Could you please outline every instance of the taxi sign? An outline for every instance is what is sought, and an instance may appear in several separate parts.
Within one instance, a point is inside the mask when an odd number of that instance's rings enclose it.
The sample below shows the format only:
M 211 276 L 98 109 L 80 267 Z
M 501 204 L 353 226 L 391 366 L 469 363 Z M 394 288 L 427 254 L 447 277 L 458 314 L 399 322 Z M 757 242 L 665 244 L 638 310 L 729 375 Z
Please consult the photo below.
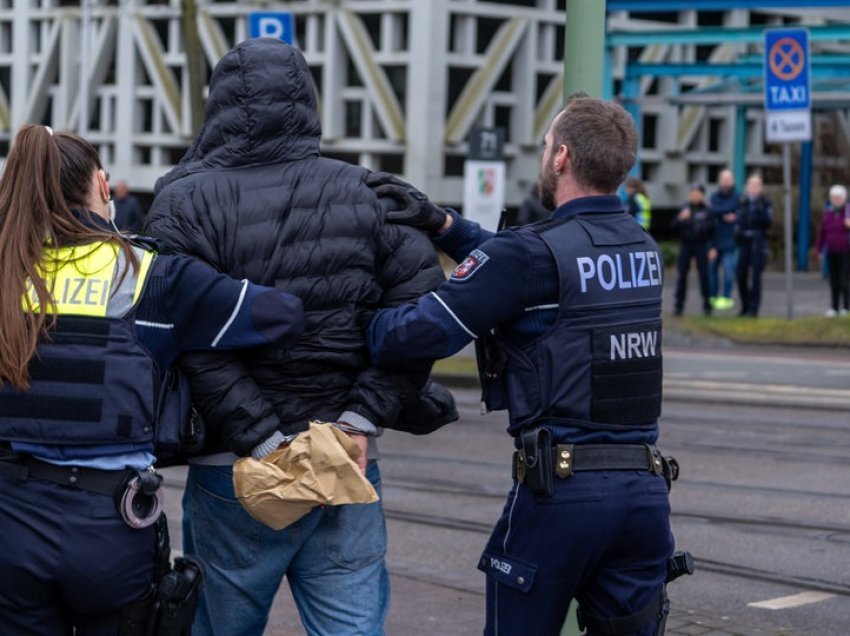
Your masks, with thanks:
M 764 105 L 766 113 L 766 134 L 768 142 L 809 141 L 811 137 L 811 87 L 809 31 L 802 28 L 766 30 L 764 40 Z

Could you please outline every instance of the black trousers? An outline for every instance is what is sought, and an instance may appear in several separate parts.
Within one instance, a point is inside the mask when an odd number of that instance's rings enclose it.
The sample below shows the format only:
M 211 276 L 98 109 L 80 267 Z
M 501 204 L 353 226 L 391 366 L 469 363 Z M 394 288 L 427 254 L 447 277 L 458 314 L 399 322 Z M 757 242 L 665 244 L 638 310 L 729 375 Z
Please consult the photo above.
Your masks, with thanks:
M 842 309 L 850 310 L 850 252 L 828 252 L 827 256 L 831 295 L 832 309 L 839 311 L 839 300 L 843 301 Z
M 133 530 L 122 521 L 111 496 L 75 489 L 32 478 L 23 482 L 0 475 L 0 631 L 5 636 L 37 634 L 70 636 L 75 628 L 75 636 L 115 636 L 119 633 L 121 610 L 144 596 L 153 584 L 157 543 L 155 526 Z
M 708 247 L 706 242 L 699 242 L 681 241 L 677 264 L 678 276 L 675 298 L 675 307 L 677 314 L 683 310 L 686 298 L 687 288 L 687 282 L 691 260 L 695 260 L 703 303 L 703 310 L 709 312 L 711 308 L 710 301 L 710 281 L 708 263 Z
M 741 315 L 757 316 L 759 309 L 762 290 L 762 276 L 767 260 L 767 248 L 766 239 L 759 237 L 744 239 L 739 245 L 739 257 L 737 269 L 737 281 L 742 304 L 740 311 Z

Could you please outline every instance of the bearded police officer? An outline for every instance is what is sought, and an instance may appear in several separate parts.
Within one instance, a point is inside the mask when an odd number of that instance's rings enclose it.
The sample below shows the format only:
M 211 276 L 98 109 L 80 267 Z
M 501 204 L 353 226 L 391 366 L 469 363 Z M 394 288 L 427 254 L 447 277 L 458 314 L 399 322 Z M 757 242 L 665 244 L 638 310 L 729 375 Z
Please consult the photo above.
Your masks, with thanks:
M 475 338 L 486 408 L 509 410 L 509 433 L 515 438 L 514 487 L 477 567 L 487 574 L 487 634 L 559 634 L 572 597 L 580 603 L 580 618 L 590 634 L 662 634 L 668 607 L 664 590 L 666 565 L 674 547 L 669 524 L 668 484 L 675 466 L 656 450 L 662 381 L 661 328 L 662 260 L 654 240 L 625 211 L 615 192 L 636 160 L 637 134 L 631 118 L 619 105 L 582 96 L 571 100 L 546 132 L 541 179 L 541 201 L 555 211 L 547 221 L 494 234 L 430 203 L 425 196 L 391 175 L 374 174 L 369 182 L 380 196 L 394 198 L 402 206 L 390 218 L 429 231 L 435 243 L 460 263 L 447 283 L 414 304 L 378 312 L 367 333 L 373 360 L 381 365 L 410 367 L 454 354 Z

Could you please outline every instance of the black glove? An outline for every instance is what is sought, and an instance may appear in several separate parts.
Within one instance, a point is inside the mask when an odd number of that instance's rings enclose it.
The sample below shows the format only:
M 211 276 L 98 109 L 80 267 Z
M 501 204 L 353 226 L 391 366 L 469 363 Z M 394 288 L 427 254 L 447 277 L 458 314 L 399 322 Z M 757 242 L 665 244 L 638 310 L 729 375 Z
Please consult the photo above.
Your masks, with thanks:
M 416 399 L 403 407 L 396 422 L 387 425 L 384 427 L 418 435 L 428 434 L 446 425 L 459 419 L 454 397 L 448 389 L 442 385 L 429 379 L 420 392 Z
M 436 234 L 445 224 L 447 213 L 444 209 L 431 202 L 426 195 L 408 183 L 391 174 L 383 172 L 376 172 L 368 175 L 365 180 L 366 185 L 373 189 L 382 202 L 389 198 L 395 205 L 387 210 L 386 219 L 393 223 L 412 226 Z M 403 206 L 400 210 L 398 205 Z

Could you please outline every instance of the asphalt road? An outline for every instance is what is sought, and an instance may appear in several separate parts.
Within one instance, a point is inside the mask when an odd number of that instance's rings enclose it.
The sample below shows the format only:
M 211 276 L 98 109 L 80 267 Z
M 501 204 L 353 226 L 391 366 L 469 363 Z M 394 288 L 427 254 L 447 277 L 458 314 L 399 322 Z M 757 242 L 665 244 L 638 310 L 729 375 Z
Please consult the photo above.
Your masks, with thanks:
M 847 467 L 850 445 L 850 359 L 834 352 L 749 350 L 665 350 L 665 399 L 660 446 L 679 460 L 683 472 L 672 493 L 673 525 L 678 547 L 692 552 L 698 560 L 698 574 L 681 579 L 669 587 L 673 608 L 667 634 L 760 634 L 841 635 L 850 633 L 850 471 Z M 389 562 L 394 598 L 386 626 L 388 635 L 479 634 L 483 623 L 483 576 L 474 568 L 490 529 L 500 513 L 510 483 L 509 462 L 511 447 L 503 414 L 482 415 L 475 389 L 456 389 L 462 421 L 423 438 L 388 432 L 381 441 L 384 503 L 389 531 Z M 302 633 L 289 593 L 281 589 L 266 633 L 283 636 Z M 171 522 L 175 545 L 179 545 L 179 496 L 181 469 L 169 469 Z
M 741 351 L 719 354 L 712 352 L 667 352 L 666 387 L 662 440 L 664 451 L 678 457 L 684 474 L 672 493 L 673 523 L 678 544 L 703 561 L 702 572 L 671 587 L 671 596 L 679 606 L 711 617 L 725 617 L 730 630 L 745 634 L 850 634 L 850 530 L 850 471 L 847 467 L 850 444 L 850 360 L 823 352 L 772 353 Z M 768 604 L 774 609 L 750 605 L 801 594 L 799 606 L 791 607 L 793 599 Z

